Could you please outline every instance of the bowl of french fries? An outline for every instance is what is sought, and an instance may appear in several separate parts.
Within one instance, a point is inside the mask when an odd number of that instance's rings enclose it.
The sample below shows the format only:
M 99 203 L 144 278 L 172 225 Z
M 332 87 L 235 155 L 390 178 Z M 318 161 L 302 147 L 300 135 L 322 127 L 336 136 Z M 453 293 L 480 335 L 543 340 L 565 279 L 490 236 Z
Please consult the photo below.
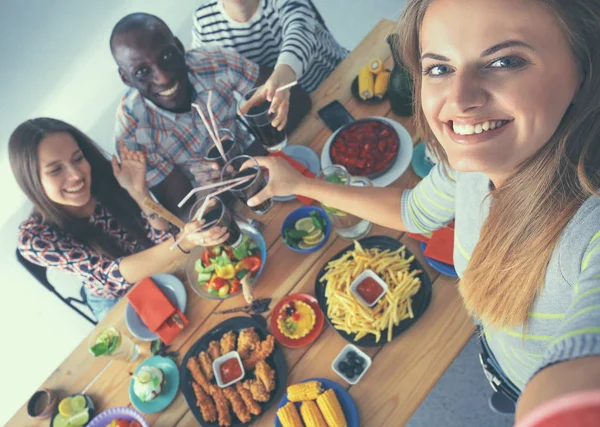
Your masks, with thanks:
M 399 241 L 387 236 L 371 236 L 355 242 L 342 250 L 323 266 L 317 277 L 315 288 L 315 294 L 328 322 L 346 340 L 360 346 L 379 346 L 391 341 L 415 323 L 426 310 L 431 299 L 431 282 L 420 263 L 416 259 Z M 351 290 L 352 283 L 366 270 L 370 270 L 379 276 L 388 286 L 386 293 L 373 307 L 366 307 Z
M 382 61 L 377 58 L 373 58 L 359 70 L 357 77 L 353 81 L 351 87 L 351 93 L 358 101 L 368 103 L 378 103 L 386 98 L 391 71 L 386 69 Z

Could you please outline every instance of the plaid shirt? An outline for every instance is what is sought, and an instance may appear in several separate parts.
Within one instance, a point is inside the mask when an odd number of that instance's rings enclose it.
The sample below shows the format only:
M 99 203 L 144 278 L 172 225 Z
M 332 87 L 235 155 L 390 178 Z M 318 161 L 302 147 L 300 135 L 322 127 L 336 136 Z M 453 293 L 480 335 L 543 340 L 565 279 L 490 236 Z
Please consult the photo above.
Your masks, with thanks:
M 149 187 L 156 186 L 168 176 L 176 164 L 194 182 L 190 167 L 201 158 L 212 144 L 210 137 L 201 119 L 195 110 L 179 114 L 173 113 L 160 108 L 141 96 L 137 90 L 132 88 L 125 95 L 117 112 L 115 135 L 117 152 L 121 140 L 130 149 L 144 152 L 147 160 L 146 180 Z M 244 142 L 249 136 L 245 130 L 237 125 L 237 101 L 235 94 L 245 94 L 253 88 L 258 76 L 258 66 L 231 50 L 215 48 L 210 50 L 202 49 L 187 51 L 185 58 L 189 70 L 188 75 L 195 92 L 192 98 L 201 105 L 205 105 L 198 94 L 213 89 L 212 107 L 218 127 L 232 130 L 237 140 Z
M 82 278 L 84 285 L 92 295 L 109 299 L 117 299 L 124 295 L 133 284 L 127 282 L 120 273 L 119 268 L 122 257 L 116 259 L 99 252 L 76 240 L 69 234 L 57 230 L 38 220 L 34 216 L 30 216 L 19 228 L 19 240 L 18 249 L 25 259 L 37 265 L 54 268 L 74 274 Z M 144 249 L 133 236 L 126 232 L 107 209 L 97 203 L 93 214 L 89 219 L 90 223 L 104 232 L 114 237 L 123 250 L 129 255 L 139 252 Z M 154 229 L 146 222 L 145 230 L 149 239 L 155 243 L 159 243 L 171 237 L 168 232 Z

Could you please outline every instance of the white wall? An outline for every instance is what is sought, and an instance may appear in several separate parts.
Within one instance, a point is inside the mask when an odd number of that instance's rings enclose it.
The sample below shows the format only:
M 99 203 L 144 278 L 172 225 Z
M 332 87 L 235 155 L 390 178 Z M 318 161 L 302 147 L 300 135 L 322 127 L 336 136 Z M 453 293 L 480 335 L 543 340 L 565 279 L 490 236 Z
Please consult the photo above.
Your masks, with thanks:
M 28 118 L 50 116 L 70 122 L 80 128 L 107 150 L 113 151 L 111 139 L 115 112 L 124 88 L 118 77 L 108 46 L 108 38 L 113 25 L 126 14 L 137 11 L 153 13 L 165 20 L 185 45 L 189 47 L 192 11 L 202 0 L 161 1 L 157 0 L 105 0 L 101 1 L 63 0 L 3 0 L 0 18 L 0 50 L 2 57 L 0 71 L 0 92 L 3 103 L 0 121 L 0 167 L 1 197 L 5 208 L 0 210 L 0 267 L 3 295 L 0 299 L 0 340 L 0 369 L 1 387 L 0 424 L 4 423 L 85 336 L 92 327 L 39 285 L 17 263 L 14 256 L 17 226 L 28 214 L 30 207 L 13 178 L 7 158 L 7 143 L 10 134 L 17 125 Z M 381 18 L 395 19 L 404 0 L 314 0 L 333 33 L 345 47 L 352 49 Z M 77 282 L 59 275 L 52 281 L 71 294 L 78 286 Z

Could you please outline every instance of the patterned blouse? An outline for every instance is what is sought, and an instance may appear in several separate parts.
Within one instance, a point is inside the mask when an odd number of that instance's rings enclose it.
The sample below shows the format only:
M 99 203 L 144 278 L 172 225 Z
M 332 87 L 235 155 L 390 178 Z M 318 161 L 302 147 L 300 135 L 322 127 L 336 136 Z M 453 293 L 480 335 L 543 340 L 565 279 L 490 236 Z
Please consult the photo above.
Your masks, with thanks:
M 117 299 L 124 295 L 132 285 L 123 278 L 119 270 L 122 257 L 115 259 L 95 250 L 84 244 L 77 241 L 67 233 L 59 231 L 42 222 L 31 215 L 19 228 L 19 238 L 18 249 L 25 259 L 40 266 L 57 268 L 81 277 L 84 285 L 94 296 L 110 299 Z M 89 218 L 89 222 L 106 233 L 115 237 L 119 245 L 128 255 L 143 251 L 143 247 L 133 236 L 125 231 L 109 211 L 98 203 L 93 214 Z M 161 243 L 171 236 L 168 232 L 154 229 L 147 221 L 145 228 L 149 239 L 155 243 Z

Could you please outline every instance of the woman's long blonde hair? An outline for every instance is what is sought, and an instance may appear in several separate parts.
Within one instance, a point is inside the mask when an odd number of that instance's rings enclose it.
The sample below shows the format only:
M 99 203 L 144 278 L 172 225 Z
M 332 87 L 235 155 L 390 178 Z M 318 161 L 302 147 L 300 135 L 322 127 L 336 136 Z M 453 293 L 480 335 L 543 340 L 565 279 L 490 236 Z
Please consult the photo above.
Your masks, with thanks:
M 467 309 L 489 326 L 498 327 L 526 325 L 533 304 L 542 289 L 549 261 L 565 227 L 586 199 L 597 192 L 600 185 L 600 0 L 536 0 L 541 2 L 556 15 L 568 39 L 580 72 L 581 86 L 553 136 L 538 152 L 521 164 L 517 171 L 499 188 L 491 192 L 490 213 L 482 228 L 479 239 L 460 284 L 460 290 Z M 416 121 L 420 134 L 447 166 L 448 161 L 444 151 L 435 138 L 425 119 L 421 105 L 420 92 L 421 78 L 419 33 L 426 10 L 432 0 L 410 0 L 399 25 L 399 49 L 406 66 L 413 74 L 415 91 L 414 97 Z

